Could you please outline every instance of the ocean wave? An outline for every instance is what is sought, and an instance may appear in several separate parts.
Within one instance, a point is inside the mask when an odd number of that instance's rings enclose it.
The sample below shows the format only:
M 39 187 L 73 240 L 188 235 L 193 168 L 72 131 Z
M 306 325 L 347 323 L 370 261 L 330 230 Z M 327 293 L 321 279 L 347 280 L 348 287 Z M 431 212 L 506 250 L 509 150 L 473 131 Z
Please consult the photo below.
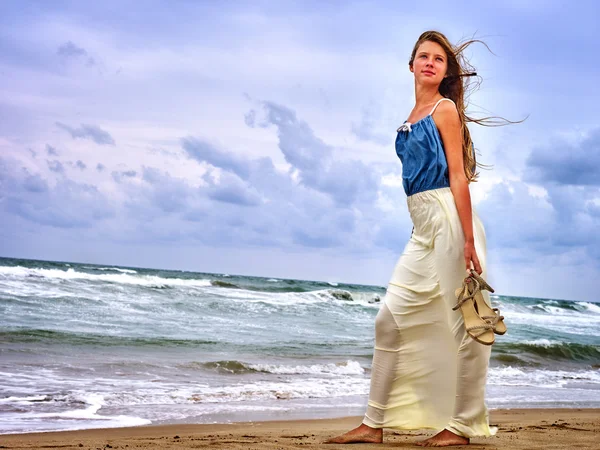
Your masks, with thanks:
M 19 330 L 3 331 L 0 332 L 0 341 L 6 343 L 46 343 L 58 345 L 91 345 L 114 346 L 185 346 L 216 345 L 221 343 L 219 341 L 187 339 L 178 339 L 162 337 L 133 337 L 109 335 L 102 335 L 96 334 L 59 331 L 43 329 L 17 329 Z
M 550 299 L 541 299 L 513 296 L 489 295 L 495 305 L 498 304 L 504 312 L 504 310 L 512 312 L 529 313 L 558 316 L 570 316 L 568 315 L 580 316 L 584 314 L 595 316 L 600 316 L 600 303 L 581 301 L 562 300 Z
M 488 376 L 488 384 L 492 385 L 509 386 L 531 386 L 539 388 L 562 388 L 569 384 L 583 386 L 597 385 L 596 390 L 600 387 L 600 372 L 595 370 L 579 370 L 575 371 L 544 369 L 538 369 L 532 370 L 527 368 L 508 366 L 506 367 L 491 367 Z
M 271 292 L 258 288 L 255 289 L 243 288 L 232 289 L 230 294 L 225 294 L 232 300 L 242 301 L 246 304 L 255 303 L 259 303 L 277 306 L 298 306 L 322 303 L 324 304 L 337 301 L 346 303 L 354 300 L 353 296 L 350 292 L 346 291 L 331 289 L 315 290 L 304 292 L 277 291 Z
M 585 311 L 600 315 L 600 305 L 588 302 L 576 302 L 577 305 Z
M 576 315 L 582 312 L 583 308 L 578 308 L 578 305 L 576 303 L 561 305 L 556 302 L 554 304 L 548 303 L 529 305 L 525 306 L 529 309 L 536 312 L 541 311 L 553 315 Z
M 50 401 L 49 395 L 35 395 L 33 396 L 24 396 L 26 397 L 18 396 L 11 396 L 3 398 L 0 398 L 0 403 L 24 404 L 28 404 L 34 402 Z
M 210 362 L 200 363 L 193 362 L 180 365 L 183 368 L 194 368 L 198 367 L 214 371 L 221 373 L 230 374 L 244 374 L 253 372 L 257 372 L 257 370 L 253 369 L 247 364 L 239 361 L 231 360 L 227 360 L 223 361 L 214 361 Z
M 238 300 L 242 299 L 246 304 L 251 303 L 260 303 L 268 305 L 291 307 L 301 307 L 308 305 L 318 304 L 351 305 L 365 306 L 370 308 L 379 306 L 380 299 L 379 295 L 371 292 L 351 292 L 347 290 L 337 289 L 323 289 L 300 292 L 281 291 L 277 292 L 267 292 L 261 289 L 259 293 L 251 289 L 244 289 L 235 290 L 235 293 L 231 296 Z
M 0 276 L 15 278 L 33 278 L 54 280 L 71 281 L 85 280 L 86 281 L 97 281 L 142 286 L 154 288 L 176 287 L 180 286 L 185 287 L 206 287 L 212 285 L 209 279 L 192 279 L 168 278 L 152 275 L 143 275 L 127 273 L 107 274 L 92 274 L 84 272 L 80 272 L 72 268 L 66 270 L 38 268 L 28 268 L 20 266 L 0 266 Z
M 215 380 L 210 382 L 178 383 L 178 377 L 163 378 L 153 375 L 151 384 L 145 379 L 133 379 L 116 375 L 91 378 L 66 378 L 53 370 L 46 373 L 13 373 L 10 378 L 14 384 L 22 387 L 34 385 L 38 395 L 14 396 L 1 405 L 27 406 L 38 411 L 47 410 L 47 407 L 61 407 L 68 410 L 79 409 L 83 406 L 90 405 L 111 407 L 116 406 L 243 402 L 257 400 L 269 400 L 327 398 L 351 395 L 363 395 L 368 393 L 369 379 L 362 376 L 347 376 L 332 374 L 337 376 L 322 376 L 322 374 L 283 378 L 279 376 L 261 380 L 251 379 L 242 376 L 237 382 Z M 96 396 L 99 391 L 102 397 Z
M 569 310 L 561 310 L 561 313 L 550 313 L 543 309 L 533 309 L 526 305 L 508 304 L 496 303 L 493 305 L 499 307 L 505 317 L 509 328 L 520 330 L 528 330 L 535 329 L 546 336 L 553 336 L 557 334 L 564 334 L 579 335 L 589 337 L 600 336 L 600 315 L 577 310 L 573 309 Z M 551 306 L 548 308 L 555 308 L 555 306 Z
M 215 287 L 232 288 L 237 289 L 241 288 L 239 286 L 233 283 L 223 281 L 219 280 L 210 280 L 210 284 Z
M 205 369 L 214 370 L 220 373 L 241 374 L 245 374 L 251 372 L 258 372 L 282 375 L 363 375 L 365 371 L 358 362 L 351 360 L 339 363 L 303 365 L 252 364 L 234 360 L 232 360 L 200 363 L 199 365 Z
M 539 365 L 539 363 L 533 363 L 525 359 L 513 354 L 497 353 L 493 352 L 491 356 L 491 360 L 500 362 L 502 364 L 507 365 L 526 366 L 535 365 Z
M 116 271 L 121 273 L 125 273 L 134 274 L 138 273 L 136 270 L 113 267 L 101 267 L 85 266 L 81 266 L 85 269 L 93 270 L 106 271 Z
M 310 298 L 310 303 L 314 302 L 316 296 L 326 301 L 333 299 L 347 301 L 354 301 L 353 294 L 347 290 L 337 289 L 315 289 L 308 286 L 304 286 L 283 284 L 279 280 L 269 279 L 273 283 L 277 282 L 280 284 L 259 285 L 236 283 L 228 281 L 218 280 L 210 280 L 211 287 L 234 289 L 251 293 L 250 296 L 260 295 L 260 300 L 267 303 L 272 302 L 281 304 L 281 300 L 301 300 Z M 305 295 L 285 297 L 285 294 L 308 294 Z M 284 297 L 277 297 L 277 295 L 284 295 Z M 240 295 L 239 293 L 234 295 Z
M 152 389 L 137 389 L 127 392 L 121 392 L 115 395 L 107 396 L 106 403 L 111 406 L 145 404 L 195 404 L 218 403 L 231 403 L 267 400 L 288 400 L 295 399 L 328 398 L 357 395 L 364 395 L 368 394 L 369 380 L 363 377 L 347 377 L 342 381 L 335 377 L 321 378 L 307 378 L 266 381 L 244 382 L 232 384 L 211 385 L 199 385 L 192 387 L 182 387 L 176 390 L 160 391 L 167 386 L 157 385 Z
M 508 297 L 503 297 L 499 299 L 493 299 L 494 306 L 498 305 L 503 310 L 519 313 L 558 317 L 566 317 L 570 316 L 577 317 L 590 316 L 598 318 L 600 315 L 600 308 L 592 303 L 584 302 L 566 301 L 548 300 L 541 302 L 520 302 L 512 300 Z
M 269 284 L 264 284 L 262 283 L 257 285 L 250 283 L 236 282 L 236 283 L 220 280 L 210 280 L 211 287 L 237 289 L 244 291 L 272 294 L 300 293 L 311 292 L 315 290 L 308 286 L 297 285 L 295 284 L 283 283 L 279 280 L 268 279 Z
M 322 291 L 318 291 L 319 295 L 326 296 L 330 296 L 338 300 L 351 301 L 355 300 L 354 299 L 351 293 L 347 291 L 344 290 L 332 289 Z
M 281 376 L 258 380 L 253 377 L 240 376 L 238 381 L 216 380 L 211 382 L 189 383 L 173 383 L 174 378 L 153 378 L 151 384 L 144 380 L 134 380 L 116 376 L 93 379 L 94 392 L 102 391 L 102 398 L 95 401 L 90 397 L 79 390 L 64 394 L 48 394 L 43 398 L 30 398 L 14 396 L 14 403 L 6 402 L 5 405 L 21 405 L 28 404 L 34 407 L 41 404 L 63 405 L 71 410 L 85 405 L 120 406 L 149 405 L 230 403 L 277 400 L 332 398 L 345 396 L 368 395 L 370 381 L 368 377 L 357 373 L 326 373 L 327 365 L 323 364 L 317 373 L 302 373 L 295 376 Z M 488 382 L 490 386 L 528 386 L 544 389 L 566 388 L 586 389 L 596 393 L 600 387 L 600 372 L 592 370 L 565 370 L 533 369 L 508 366 L 499 368 L 490 368 Z M 68 391 L 74 389 L 73 382 L 84 389 L 92 380 L 65 379 L 56 375 L 55 384 L 45 389 L 56 392 L 62 388 Z M 23 379 L 21 374 L 15 374 L 21 385 L 35 383 L 37 389 L 53 379 L 38 373 L 35 379 Z M 345 367 L 350 368 L 357 362 L 353 362 Z M 302 366 L 305 372 L 309 366 Z
M 31 397 L 15 398 L 12 404 L 22 405 L 16 411 L 3 414 L 3 420 L 6 425 L 0 433 L 4 434 L 21 433 L 31 431 L 39 432 L 99 428 L 111 428 L 146 425 L 151 424 L 150 420 L 141 417 L 122 415 L 104 415 L 97 413 L 106 403 L 104 395 L 92 393 L 51 396 L 51 395 Z M 46 410 L 51 406 L 52 411 L 38 412 L 39 406 L 43 406 Z M 22 407 L 28 405 L 32 408 L 25 413 Z
M 276 374 L 283 374 L 292 375 L 299 374 L 322 375 L 363 375 L 365 371 L 358 361 L 349 360 L 344 362 L 338 363 L 290 366 L 286 365 L 260 364 L 253 364 L 249 366 L 252 368 L 264 372 Z
M 588 345 L 569 342 L 553 341 L 546 339 L 538 339 L 538 340 L 518 342 L 519 343 L 499 343 L 495 345 L 494 351 L 496 360 L 508 362 L 511 356 L 521 361 L 526 361 L 527 356 L 537 359 L 543 358 L 547 364 L 547 360 L 562 361 L 567 360 L 579 362 L 596 362 L 600 361 L 600 347 L 593 345 Z

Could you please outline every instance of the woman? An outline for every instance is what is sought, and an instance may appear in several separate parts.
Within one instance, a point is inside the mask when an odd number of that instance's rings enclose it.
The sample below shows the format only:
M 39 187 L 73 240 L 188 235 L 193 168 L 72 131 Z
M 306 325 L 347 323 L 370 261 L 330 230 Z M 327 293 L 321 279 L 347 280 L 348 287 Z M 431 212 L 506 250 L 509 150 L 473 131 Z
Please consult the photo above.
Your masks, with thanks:
M 474 150 L 466 120 L 481 123 L 485 119 L 473 120 L 465 115 L 464 97 L 466 76 L 475 75 L 466 71 L 462 52 L 472 41 L 453 47 L 444 35 L 434 30 L 422 34 L 415 45 L 409 63 L 409 69 L 414 74 L 416 103 L 408 119 L 398 130 L 395 149 L 403 164 L 403 184 L 414 229 L 411 237 L 393 272 L 384 301 L 376 319 L 376 332 L 370 393 L 366 414 L 361 426 L 326 442 L 330 443 L 383 442 L 383 428 L 405 429 L 435 428 L 443 431 L 417 445 L 433 447 L 469 444 L 470 437 L 494 435 L 496 430 L 489 426 L 484 394 L 491 346 L 479 343 L 467 334 L 460 310 L 454 311 L 457 300 L 455 292 L 471 269 L 486 278 L 484 229 L 472 207 L 468 184 L 477 177 Z M 482 292 L 488 305 L 489 293 Z

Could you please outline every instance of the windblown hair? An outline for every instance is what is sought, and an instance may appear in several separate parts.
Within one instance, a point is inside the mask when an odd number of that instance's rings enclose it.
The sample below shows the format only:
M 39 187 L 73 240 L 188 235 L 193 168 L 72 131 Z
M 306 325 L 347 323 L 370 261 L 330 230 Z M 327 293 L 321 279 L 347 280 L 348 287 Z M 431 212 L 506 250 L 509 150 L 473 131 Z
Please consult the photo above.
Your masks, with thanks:
M 440 94 L 454 101 L 458 110 L 461 126 L 464 169 L 468 182 L 477 181 L 478 174 L 477 167 L 487 167 L 476 161 L 475 150 L 471 136 L 466 124 L 471 121 L 484 126 L 498 126 L 509 123 L 517 123 L 495 116 L 478 119 L 472 118 L 466 115 L 467 104 L 466 99 L 481 83 L 481 78 L 477 74 L 474 68 L 463 55 L 464 50 L 471 44 L 477 42 L 481 43 L 492 52 L 483 41 L 476 39 L 470 39 L 453 46 L 443 33 L 436 31 L 426 31 L 420 35 L 414 47 L 408 65 L 412 67 L 419 46 L 426 41 L 435 42 L 443 48 L 447 57 L 447 75 L 440 84 L 439 89 Z M 476 82 L 471 82 L 471 77 L 478 77 Z M 493 119 L 502 119 L 503 123 Z

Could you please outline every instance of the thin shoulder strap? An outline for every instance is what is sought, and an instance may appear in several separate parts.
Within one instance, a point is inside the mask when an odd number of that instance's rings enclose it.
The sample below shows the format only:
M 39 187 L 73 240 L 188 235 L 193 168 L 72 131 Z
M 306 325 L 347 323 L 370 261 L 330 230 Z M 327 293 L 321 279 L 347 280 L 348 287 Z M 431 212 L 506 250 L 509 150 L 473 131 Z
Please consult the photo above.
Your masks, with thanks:
M 454 104 L 453 100 L 452 100 L 448 98 L 442 98 L 435 104 L 429 115 L 433 115 L 433 114 L 437 107 L 442 101 L 447 100 L 453 103 Z

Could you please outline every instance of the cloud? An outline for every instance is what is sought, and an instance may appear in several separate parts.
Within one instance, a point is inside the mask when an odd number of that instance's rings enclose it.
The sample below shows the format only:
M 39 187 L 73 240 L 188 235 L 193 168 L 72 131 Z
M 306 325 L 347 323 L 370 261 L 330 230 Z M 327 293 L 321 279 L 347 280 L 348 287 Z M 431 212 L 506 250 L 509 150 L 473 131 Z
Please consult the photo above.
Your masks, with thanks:
M 76 56 L 74 57 L 86 55 L 88 53 L 84 49 L 77 46 L 72 42 L 68 41 L 60 46 L 57 51 L 57 54 L 63 56 Z
M 542 183 L 556 183 L 566 185 L 600 186 L 600 178 L 598 170 L 600 166 L 600 128 L 595 128 L 588 136 L 576 143 L 567 142 L 563 139 L 556 139 L 551 146 L 535 148 L 526 160 L 525 180 Z
M 299 229 L 294 231 L 293 236 L 295 242 L 308 247 L 322 248 L 333 247 L 343 244 L 338 235 L 329 233 L 328 230 L 314 230 L 317 232 L 310 234 L 304 230 Z
M 24 168 L 16 161 L 0 157 L 0 193 L 2 214 L 13 214 L 28 221 L 41 225 L 59 228 L 87 228 L 101 226 L 99 222 L 114 215 L 113 209 L 104 195 L 94 186 L 88 184 L 75 182 L 64 177 L 60 177 L 52 186 L 38 174 L 33 174 L 28 170 Z
M 245 119 L 248 126 L 265 128 L 271 125 L 276 127 L 279 140 L 278 146 L 285 158 L 297 171 L 301 182 L 307 187 L 314 189 L 331 196 L 338 205 L 351 205 L 357 201 L 375 201 L 378 185 L 378 181 L 373 170 L 360 161 L 341 158 L 333 159 L 333 153 L 334 149 L 316 136 L 310 126 L 305 122 L 298 119 L 295 112 L 287 107 L 270 102 L 261 102 L 263 117 L 258 117 L 257 111 L 252 110 L 246 114 Z
M 150 167 L 144 167 L 142 171 L 142 179 L 150 185 L 150 189 L 143 195 L 148 199 L 148 204 L 156 206 L 162 211 L 166 213 L 173 213 L 183 211 L 192 203 L 191 198 L 195 196 L 193 188 L 183 180 L 173 177 L 168 172 Z
M 531 195 L 528 187 L 525 183 L 516 181 L 505 181 L 495 185 L 484 200 L 475 208 L 484 223 L 489 240 L 488 246 L 492 248 L 506 247 L 515 248 L 526 247 L 544 252 L 551 248 L 552 232 L 556 218 L 556 212 L 552 204 L 544 197 L 536 197 Z
M 285 247 L 334 247 L 345 245 L 347 250 L 365 248 L 373 243 L 381 213 L 377 206 L 380 173 L 375 168 L 358 161 L 342 157 L 334 160 L 335 149 L 316 136 L 309 124 L 299 118 L 292 109 L 270 102 L 261 102 L 259 111 L 250 110 L 244 118 L 249 127 L 274 128 L 278 137 L 278 146 L 291 169 L 277 171 L 270 158 L 266 157 L 252 159 L 218 147 L 200 138 L 190 137 L 181 140 L 182 147 L 190 158 L 213 166 L 201 178 L 206 184 L 198 188 L 197 193 L 218 204 L 207 210 L 203 208 L 183 215 L 190 220 L 202 220 L 203 226 L 212 229 L 211 223 L 228 223 L 231 229 L 222 231 L 228 234 L 231 244 L 236 241 Z M 253 214 L 244 213 L 235 206 L 253 207 Z M 390 189 L 394 196 L 402 195 L 399 189 Z M 385 241 L 385 232 L 379 232 L 379 237 Z M 168 186 L 168 181 L 164 178 L 161 183 Z M 220 241 L 211 230 L 211 237 Z
M 511 256 L 520 262 L 531 262 L 544 257 L 557 257 L 574 252 L 587 256 L 591 263 L 600 267 L 600 237 L 597 232 L 596 203 L 600 198 L 600 190 L 596 189 L 591 190 L 581 186 L 564 185 L 551 185 L 545 191 L 545 195 L 533 194 L 530 186 L 520 181 L 505 181 L 495 186 L 477 208 L 486 227 L 489 247 L 496 250 L 514 250 Z
M 367 279 L 382 278 L 363 262 L 391 250 L 397 255 L 411 233 L 402 188 L 382 185 L 381 177 L 399 172 L 400 165 L 390 146 L 385 152 L 378 144 L 413 103 L 413 79 L 405 64 L 422 22 L 409 19 L 423 16 L 432 5 L 417 4 L 400 31 L 388 6 L 351 3 L 332 14 L 317 15 L 305 8 L 214 8 L 162 2 L 131 15 L 127 1 L 115 8 L 90 8 L 85 2 L 39 3 L 34 15 L 19 6 L 4 8 L 1 65 L 3 95 L 0 108 L 0 156 L 14 155 L 23 162 L 12 168 L 12 178 L 0 179 L 1 190 L 0 216 L 10 215 L 12 222 L 0 220 L 4 239 L 14 241 L 15 255 L 34 241 L 13 238 L 23 233 L 23 222 L 53 248 L 46 256 L 83 256 L 82 241 L 71 230 L 58 240 L 44 227 L 7 211 L 8 196 L 32 217 L 38 207 L 57 223 L 79 217 L 67 202 L 74 201 L 85 225 L 88 206 L 108 201 L 117 216 L 90 228 L 84 244 L 105 251 L 105 241 L 139 239 L 148 254 L 166 240 L 179 240 L 182 248 L 194 249 L 198 241 L 237 256 L 245 245 L 257 262 L 255 272 L 267 273 L 264 255 L 271 255 L 271 268 L 286 264 L 269 246 L 300 256 L 333 253 L 345 264 L 323 270 L 322 277 L 351 268 Z M 585 37 L 593 29 L 598 5 L 588 1 L 585 6 L 567 10 L 552 6 L 537 11 L 544 19 L 535 21 L 534 7 L 519 15 L 508 9 L 477 8 L 465 23 L 469 26 L 501 30 L 488 44 L 501 58 L 491 57 L 483 46 L 473 48 L 481 72 L 500 75 L 486 79 L 493 84 L 477 93 L 475 109 L 513 119 L 531 115 L 523 125 L 509 130 L 477 127 L 477 142 L 499 171 L 482 181 L 487 197 L 478 205 L 494 254 L 507 255 L 506 272 L 535 266 L 522 294 L 553 292 L 545 282 L 547 271 L 533 272 L 539 258 L 553 261 L 574 253 L 591 266 L 597 261 L 596 229 L 600 215 L 599 184 L 592 171 L 599 166 L 595 133 L 576 143 L 562 139 L 529 153 L 528 143 L 545 141 L 554 131 L 572 136 L 600 123 L 589 89 L 598 77 L 600 65 L 592 59 L 583 72 L 570 62 L 595 54 L 594 40 Z M 114 146 L 117 136 L 124 152 L 89 152 L 80 146 L 59 144 L 70 137 Z M 461 35 L 451 20 L 461 12 L 443 1 L 449 37 Z M 294 277 L 317 272 L 310 262 L 280 271 Z M 211 258 L 198 252 L 192 258 L 206 258 L 206 268 L 226 267 L 233 260 Z M 167 264 L 170 247 L 140 262 Z M 266 95 L 278 102 L 258 102 L 246 116 L 247 128 L 240 120 L 254 98 Z M 111 255 L 116 263 L 131 259 L 132 252 L 124 247 Z M 109 133 L 94 137 L 81 123 L 98 125 Z M 553 42 L 540 52 L 534 37 L 545 35 Z M 97 194 L 69 181 L 69 176 L 96 186 Z M 570 273 L 565 265 L 557 264 L 554 273 Z M 541 73 L 553 76 L 522 77 L 522 73 Z M 204 134 L 189 136 L 200 123 Z M 566 82 L 570 87 L 569 95 L 559 95 Z M 76 166 L 78 159 L 87 166 L 85 173 Z M 134 177 L 124 175 L 131 167 L 137 171 Z M 348 256 L 362 251 L 367 258 Z M 113 63 L 103 68 L 102 57 Z M 165 149 L 150 154 L 143 149 Z
M 60 161 L 56 160 L 47 160 L 47 163 L 50 170 L 56 173 L 64 174 L 64 167 L 62 163 Z
M 238 156 L 233 153 L 228 153 L 201 139 L 193 137 L 187 137 L 181 140 L 181 142 L 183 148 L 191 158 L 201 162 L 206 162 L 216 167 L 231 171 L 243 179 L 247 179 L 249 174 L 248 160 Z
M 253 110 L 249 111 L 245 117 L 246 124 L 252 127 L 257 126 L 264 127 L 275 125 L 278 131 L 279 147 L 287 162 L 302 171 L 313 173 L 318 170 L 322 161 L 331 159 L 333 149 L 316 136 L 307 123 L 298 119 L 295 112 L 287 107 L 270 102 L 261 102 L 265 116 L 262 120 L 257 121 L 257 112 Z
M 377 124 L 382 122 L 381 107 L 373 102 L 362 109 L 360 122 L 358 124 L 353 122 L 351 126 L 351 131 L 359 140 L 373 142 L 380 145 L 391 144 L 393 133 L 388 132 L 386 133 L 377 131 Z
M 114 171 L 110 174 L 115 182 L 120 183 L 123 179 L 136 177 L 137 173 L 136 171 L 132 170 L 129 170 L 125 171 Z
M 80 160 L 77 160 L 73 165 L 81 170 L 85 170 L 87 166 L 85 166 L 87 165 Z
M 218 184 L 212 184 L 208 192 L 208 195 L 211 199 L 242 206 L 255 206 L 261 203 L 260 195 L 252 188 L 243 182 L 241 179 L 234 175 L 233 175 L 226 172 L 222 173 Z
M 76 45 L 72 41 L 68 41 L 59 46 L 57 50 L 58 55 L 64 58 L 78 59 L 83 58 L 87 66 L 93 66 L 95 63 L 94 58 L 88 55 L 88 52 L 84 49 Z
M 284 106 L 262 101 L 260 111 L 251 110 L 246 115 L 246 124 L 251 127 L 273 128 L 279 137 L 278 145 L 291 169 L 277 170 L 269 157 L 251 159 L 214 145 L 201 138 L 187 137 L 180 141 L 189 158 L 211 166 L 202 177 L 203 185 L 192 191 L 190 186 L 178 186 L 178 197 L 187 196 L 188 201 L 195 201 L 200 207 L 180 210 L 183 218 L 203 224 L 197 230 L 205 240 L 209 235 L 214 242 L 243 243 L 265 246 L 323 248 L 344 246 L 347 252 L 372 246 L 376 233 L 376 223 L 382 217 L 376 201 L 380 175 L 376 169 L 361 162 L 342 157 L 336 161 L 333 157 L 335 149 L 316 136 L 309 124 L 299 119 L 294 111 Z M 157 182 L 153 177 L 143 176 L 155 189 L 179 183 L 163 173 Z M 388 192 L 396 196 L 400 194 L 401 188 Z M 244 211 L 249 207 L 253 208 L 251 215 Z
M 56 126 L 65 130 L 75 139 L 80 138 L 85 139 L 89 139 L 100 145 L 110 145 L 114 146 L 115 142 L 111 135 L 107 131 L 103 130 L 97 126 L 93 125 L 82 124 L 79 128 L 74 128 L 60 122 L 56 122 Z
M 526 160 L 523 179 L 530 184 L 537 184 L 545 192 L 545 196 L 534 201 L 522 187 L 524 183 L 512 183 L 520 192 L 517 200 L 514 193 L 510 195 L 505 194 L 501 200 L 503 209 L 514 207 L 515 201 L 519 203 L 525 202 L 520 209 L 518 217 L 512 216 L 513 220 L 532 222 L 522 229 L 509 225 L 513 230 L 516 240 L 523 236 L 531 235 L 522 243 L 537 242 L 536 248 L 547 254 L 559 254 L 577 249 L 586 254 L 600 267 L 600 237 L 597 231 L 597 213 L 600 202 L 600 178 L 597 171 L 600 166 L 600 128 L 595 128 L 586 135 L 573 142 L 569 142 L 562 138 L 554 138 L 551 145 L 535 147 Z M 541 202 L 547 206 L 542 212 L 536 204 Z
M 49 190 L 48 184 L 45 180 L 41 178 L 39 174 L 30 174 L 25 168 L 22 173 L 25 174 L 21 182 L 21 186 L 25 192 L 32 193 L 43 193 Z

